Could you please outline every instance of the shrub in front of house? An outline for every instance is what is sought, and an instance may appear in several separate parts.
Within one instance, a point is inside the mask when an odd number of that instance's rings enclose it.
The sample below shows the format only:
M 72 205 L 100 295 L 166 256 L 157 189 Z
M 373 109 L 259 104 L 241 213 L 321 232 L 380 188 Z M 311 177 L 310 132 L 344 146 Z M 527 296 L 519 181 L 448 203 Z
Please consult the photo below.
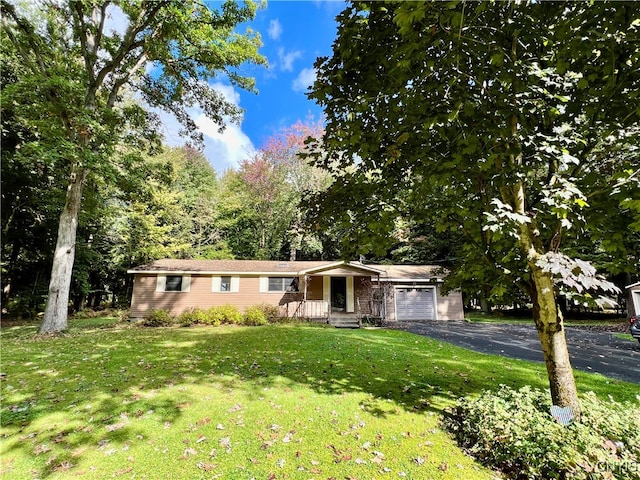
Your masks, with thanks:
M 259 326 L 268 324 L 267 316 L 263 310 L 258 306 L 253 306 L 246 310 L 243 316 L 243 321 L 244 325 L 255 326 Z
M 263 312 L 266 318 L 268 323 L 281 323 L 285 317 L 280 316 L 280 309 L 278 306 L 264 303 L 254 306 Z
M 216 326 L 223 324 L 241 324 L 243 319 L 242 315 L 236 306 L 230 305 L 223 305 L 212 307 L 207 311 L 208 319 L 208 324 Z
M 148 312 L 146 314 L 143 318 L 141 325 L 147 327 L 156 327 L 169 326 L 174 323 L 174 319 L 166 310 L 162 309 L 156 309 Z
M 186 327 L 199 324 L 208 324 L 208 312 L 201 309 L 202 308 L 194 307 L 186 310 L 181 313 L 177 318 L 177 322 L 182 326 Z
M 218 308 L 219 307 L 211 307 L 205 311 L 204 319 L 202 323 L 206 325 L 215 326 L 220 326 L 221 322 L 222 315 Z
M 502 385 L 499 390 L 486 392 L 477 399 L 461 399 L 454 408 L 449 410 L 444 421 L 445 425 L 463 448 L 480 462 L 502 471 L 511 478 L 592 480 L 597 479 L 640 479 L 640 416 L 633 414 L 640 408 L 638 404 L 603 401 L 591 393 L 581 396 L 582 413 L 579 419 L 565 426 L 556 421 L 550 413 L 551 405 L 548 392 L 525 387 L 518 391 Z

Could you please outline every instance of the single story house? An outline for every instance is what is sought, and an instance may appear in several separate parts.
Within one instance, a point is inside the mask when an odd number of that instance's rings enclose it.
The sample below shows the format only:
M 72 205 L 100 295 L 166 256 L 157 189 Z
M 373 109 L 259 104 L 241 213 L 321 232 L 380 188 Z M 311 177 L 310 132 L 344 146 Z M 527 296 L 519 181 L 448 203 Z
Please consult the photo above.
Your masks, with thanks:
M 632 284 L 625 287 L 628 291 L 627 310 L 629 317 L 636 316 L 640 315 L 640 281 Z
M 349 318 L 361 319 L 367 317 L 389 321 L 454 320 L 463 319 L 462 293 L 455 291 L 444 296 L 441 289 L 445 272 L 439 267 L 423 265 L 376 265 L 345 261 L 294 261 L 212 260 L 190 260 L 166 259 L 128 270 L 134 277 L 131 318 L 142 318 L 149 311 L 163 308 L 175 316 L 190 307 L 207 308 L 218 305 L 233 304 L 243 311 L 248 307 L 263 304 L 278 306 L 282 316 L 305 318 L 332 323 Z

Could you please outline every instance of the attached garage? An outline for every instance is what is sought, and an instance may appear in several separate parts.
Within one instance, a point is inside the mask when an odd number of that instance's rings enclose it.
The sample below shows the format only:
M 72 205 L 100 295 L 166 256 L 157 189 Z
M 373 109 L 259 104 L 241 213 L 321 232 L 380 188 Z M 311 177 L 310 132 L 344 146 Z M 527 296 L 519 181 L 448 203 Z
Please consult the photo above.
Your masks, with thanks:
M 436 320 L 435 297 L 435 287 L 396 287 L 395 291 L 396 311 L 397 321 Z

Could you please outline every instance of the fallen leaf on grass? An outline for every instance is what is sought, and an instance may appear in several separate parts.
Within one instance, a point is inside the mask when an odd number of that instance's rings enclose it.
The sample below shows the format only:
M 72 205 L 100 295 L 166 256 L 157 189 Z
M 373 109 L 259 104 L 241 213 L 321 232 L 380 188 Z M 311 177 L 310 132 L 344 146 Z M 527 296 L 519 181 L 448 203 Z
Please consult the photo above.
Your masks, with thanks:
M 114 424 L 108 425 L 106 427 L 107 431 L 112 432 L 112 431 L 116 431 L 122 429 L 127 426 L 127 423 L 125 422 L 119 422 Z M 57 443 L 57 438 L 56 441 Z
M 41 454 L 44 453 L 51 451 L 51 448 L 46 444 L 40 444 L 35 447 L 33 452 L 36 456 Z
M 200 462 L 196 464 L 197 468 L 204 470 L 206 472 L 208 472 L 214 470 L 218 466 L 215 464 Z
M 196 450 L 192 448 L 186 448 L 183 453 L 183 455 L 179 458 L 184 459 L 185 459 L 190 455 L 195 455 L 198 453 L 197 450 Z
M 227 453 L 231 453 L 231 444 L 230 437 L 222 437 L 224 438 L 220 439 L 220 446 L 224 448 L 225 448 Z
M 53 471 L 58 472 L 66 472 L 72 468 L 74 467 L 74 465 L 67 461 L 65 461 L 54 467 Z

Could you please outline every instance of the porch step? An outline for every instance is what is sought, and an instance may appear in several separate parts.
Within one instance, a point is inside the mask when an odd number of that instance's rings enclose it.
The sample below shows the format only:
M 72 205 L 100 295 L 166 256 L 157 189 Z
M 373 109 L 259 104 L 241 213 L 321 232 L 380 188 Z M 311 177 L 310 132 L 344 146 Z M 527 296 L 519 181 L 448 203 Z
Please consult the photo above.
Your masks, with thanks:
M 337 328 L 360 328 L 360 324 L 357 317 L 336 317 L 332 316 L 329 323 L 333 326 Z

